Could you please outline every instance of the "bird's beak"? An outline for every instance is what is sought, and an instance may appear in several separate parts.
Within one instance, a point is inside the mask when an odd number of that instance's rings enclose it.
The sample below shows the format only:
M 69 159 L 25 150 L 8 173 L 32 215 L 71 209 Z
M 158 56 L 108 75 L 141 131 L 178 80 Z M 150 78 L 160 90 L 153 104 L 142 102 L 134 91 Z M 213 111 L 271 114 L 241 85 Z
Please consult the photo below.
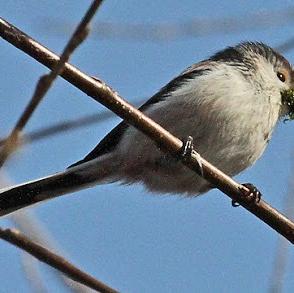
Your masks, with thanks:
M 288 110 L 286 115 L 287 115 L 289 120 L 294 120 L 294 84 L 292 88 L 288 90 L 284 90 L 281 94 L 282 100 L 282 104 L 286 106 L 288 109 L 286 110 Z

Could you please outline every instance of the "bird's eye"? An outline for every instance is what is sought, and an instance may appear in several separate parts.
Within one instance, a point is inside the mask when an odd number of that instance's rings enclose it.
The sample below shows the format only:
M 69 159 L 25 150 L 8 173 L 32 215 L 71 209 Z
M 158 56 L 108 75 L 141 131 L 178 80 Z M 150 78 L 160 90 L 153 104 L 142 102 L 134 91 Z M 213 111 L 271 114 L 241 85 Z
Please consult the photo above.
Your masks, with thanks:
M 280 72 L 277 72 L 277 76 L 280 80 L 281 82 L 285 82 L 286 78 L 284 74 Z

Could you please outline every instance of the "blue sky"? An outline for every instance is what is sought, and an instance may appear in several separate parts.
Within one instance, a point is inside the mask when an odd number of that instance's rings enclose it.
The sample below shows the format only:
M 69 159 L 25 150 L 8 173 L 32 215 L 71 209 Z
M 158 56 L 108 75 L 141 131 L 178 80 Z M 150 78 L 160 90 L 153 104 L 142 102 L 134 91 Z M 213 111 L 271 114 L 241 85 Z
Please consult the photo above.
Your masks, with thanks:
M 171 196 L 160 196 L 146 192 L 141 186 L 121 186 L 114 184 L 100 186 L 47 202 L 26 211 L 35 213 L 74 263 L 113 287 L 125 292 L 266 292 L 269 285 L 279 235 L 242 208 L 232 208 L 229 198 L 216 189 L 199 198 L 187 199 Z M 93 34 L 73 55 L 71 62 L 89 74 L 101 78 L 114 88 L 124 97 L 132 102 L 150 96 L 177 74 L 191 64 L 208 57 L 218 50 L 245 40 L 258 40 L 274 46 L 293 36 L 293 23 L 228 34 L 219 33 L 198 37 L 184 36 L 176 40 L 159 42 L 126 40 L 122 38 L 101 39 Z M 105 1 L 93 22 L 138 23 L 181 23 L 194 19 L 212 19 L 226 17 L 236 17 L 241 20 L 246 15 L 291 8 L 292 1 L 194 1 L 190 0 L 176 1 L 117 1 Z M 8 164 L 5 170 L 12 181 L 22 182 L 62 170 L 88 153 L 120 119 L 114 116 L 112 120 L 24 147 Z M 77 24 L 91 1 L 57 1 L 13 0 L 1 4 L 2 16 L 55 52 L 61 52 L 68 38 L 58 26 L 48 31 L 48 25 L 60 22 Z M 0 100 L 0 134 L 7 134 L 29 100 L 39 76 L 48 71 L 43 66 L 2 40 L 0 48 L 1 59 Z M 237 177 L 239 182 L 252 182 L 262 190 L 265 200 L 278 209 L 282 209 L 292 171 L 294 138 L 293 133 L 294 123 L 279 124 L 265 153 L 258 163 Z M 59 121 L 105 110 L 102 106 L 93 101 L 62 79 L 58 79 L 28 124 L 27 131 Z M 1 292 L 31 292 L 22 270 L 19 250 L 0 241 L 0 258 Z M 292 277 L 294 269 L 292 252 L 284 284 L 284 292 L 294 292 L 294 281 Z M 45 279 L 50 292 L 64 292 L 51 274 L 46 274 Z M 293 50 L 284 55 L 294 64 Z M 1 221 L 2 226 L 11 225 L 8 218 Z M 269 18 L 273 24 L 280 22 L 274 18 Z M 46 273 L 44 265 L 41 270 Z

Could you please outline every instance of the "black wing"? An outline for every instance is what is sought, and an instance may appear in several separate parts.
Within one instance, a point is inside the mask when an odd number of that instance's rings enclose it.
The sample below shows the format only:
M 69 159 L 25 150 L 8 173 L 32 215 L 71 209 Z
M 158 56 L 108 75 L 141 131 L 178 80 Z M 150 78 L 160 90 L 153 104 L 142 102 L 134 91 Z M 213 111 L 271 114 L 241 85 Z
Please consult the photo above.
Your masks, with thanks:
M 165 99 L 170 93 L 174 91 L 180 87 L 185 83 L 193 78 L 198 75 L 203 74 L 204 71 L 208 71 L 210 69 L 205 68 L 205 62 L 201 62 L 201 63 L 193 65 L 186 70 L 180 75 L 171 81 L 164 87 L 140 107 L 139 110 L 143 112 L 147 109 L 152 105 L 157 103 Z M 125 132 L 130 125 L 123 121 L 122 121 L 104 137 L 94 149 L 83 159 L 73 164 L 68 168 L 70 168 L 94 159 L 100 156 L 113 151 L 116 148 Z M 202 68 L 198 68 L 203 64 Z

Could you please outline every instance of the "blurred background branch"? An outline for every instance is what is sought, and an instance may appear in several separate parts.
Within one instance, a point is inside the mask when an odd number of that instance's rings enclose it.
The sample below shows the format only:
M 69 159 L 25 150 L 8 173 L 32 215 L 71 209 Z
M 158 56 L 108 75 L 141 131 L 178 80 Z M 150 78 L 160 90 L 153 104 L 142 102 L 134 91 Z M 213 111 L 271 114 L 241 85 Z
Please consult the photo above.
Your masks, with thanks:
M 70 259 L 66 252 L 63 250 L 53 237 L 49 231 L 37 217 L 32 210 L 28 211 L 20 211 L 8 217 L 14 226 L 28 237 L 34 242 L 40 244 L 53 252 L 57 253 L 64 256 L 68 259 Z M 20 249 L 21 253 L 21 261 L 24 272 L 34 292 L 40 292 L 42 293 L 47 292 L 45 280 L 39 266 L 40 262 L 31 255 Z M 81 293 L 89 293 L 94 291 L 86 286 L 69 278 L 51 266 L 46 266 L 47 270 L 50 270 L 58 281 L 62 285 L 72 292 Z M 0 188 L 3 188 L 12 184 L 11 180 L 8 177 L 2 170 L 0 174 Z
M 289 266 L 290 255 L 289 251 L 290 247 L 288 242 L 283 239 L 282 237 L 278 237 L 276 252 L 274 256 L 274 261 L 273 268 L 271 276 L 269 280 L 270 293 L 280 293 L 285 292 L 283 289 L 284 285 L 284 281 L 287 270 L 288 264 Z M 284 197 L 284 214 L 288 216 L 290 219 L 294 219 L 294 152 L 292 155 L 292 171 L 289 179 L 288 190 Z
M 159 42 L 174 41 L 179 39 L 190 38 L 220 34 L 229 34 L 241 32 L 248 30 L 258 30 L 267 29 L 271 27 L 277 27 L 294 22 L 294 7 L 289 6 L 287 9 L 277 10 L 260 11 L 248 14 L 231 17 L 223 17 L 215 19 L 209 18 L 198 18 L 175 23 L 157 23 L 153 24 L 143 23 L 119 23 L 98 21 L 93 26 L 93 37 L 100 39 L 116 39 L 132 41 L 146 41 Z M 73 24 L 67 23 L 63 20 L 49 18 L 40 22 L 38 27 L 44 32 L 56 35 L 66 35 L 71 31 Z
M 62 257 L 52 252 L 48 249 L 42 246 L 31 240 L 19 231 L 15 229 L 4 229 L 0 228 L 0 238 L 14 245 L 32 255 L 41 261 L 55 268 L 74 280 L 83 284 L 99 292 L 112 293 L 118 292 L 89 275 L 76 267 Z

